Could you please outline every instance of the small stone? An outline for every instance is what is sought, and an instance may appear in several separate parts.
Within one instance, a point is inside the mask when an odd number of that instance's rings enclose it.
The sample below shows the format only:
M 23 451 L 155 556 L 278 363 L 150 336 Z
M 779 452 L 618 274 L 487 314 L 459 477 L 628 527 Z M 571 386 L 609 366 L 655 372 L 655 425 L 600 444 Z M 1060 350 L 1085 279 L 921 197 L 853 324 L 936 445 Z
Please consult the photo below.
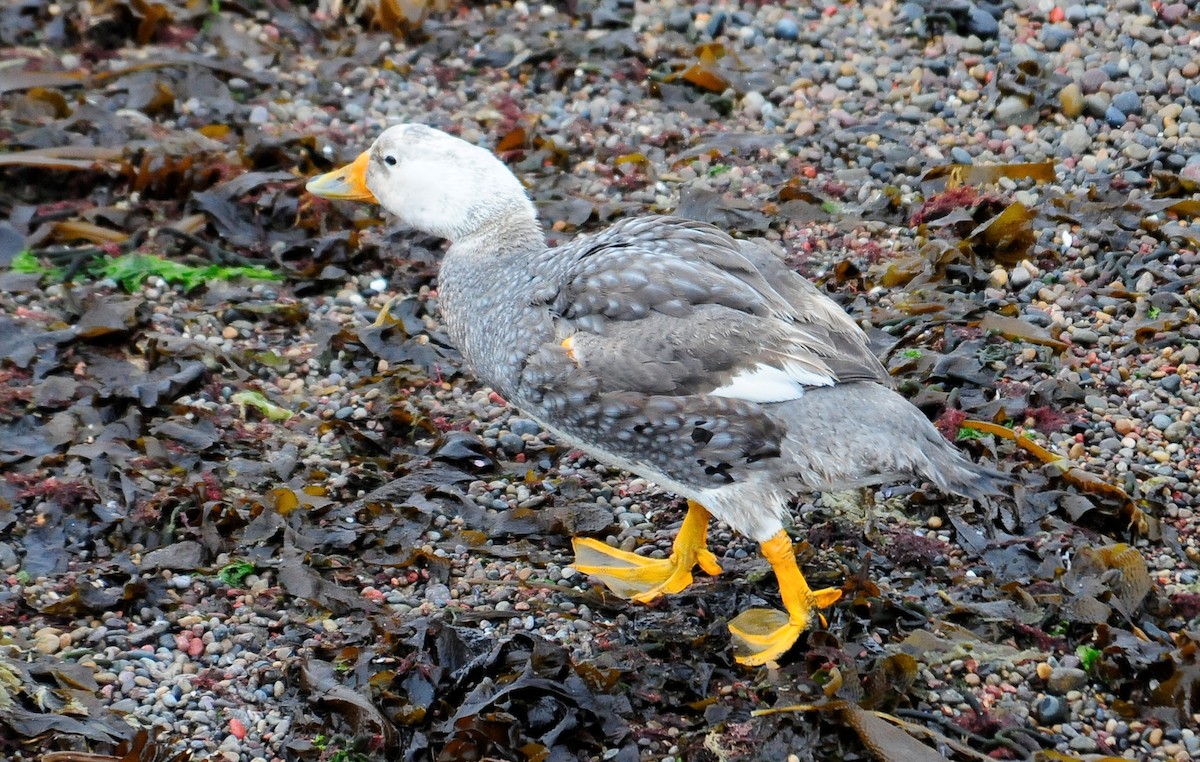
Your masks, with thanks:
M 525 443 L 522 437 L 511 431 L 506 431 L 499 435 L 498 440 L 500 447 L 509 452 L 516 453 L 522 452 L 525 447 Z
M 1009 276 L 1009 282 L 1013 290 L 1020 290 L 1030 283 L 1032 279 L 1030 272 L 1022 267 L 1014 267 Z
M 1051 696 L 1044 696 L 1034 703 L 1032 710 L 1034 716 L 1041 725 L 1046 726 L 1054 725 L 1067 721 L 1070 716 L 1070 708 L 1068 703 L 1059 697 Z
M 1084 94 L 1092 94 L 1098 92 L 1101 86 L 1110 79 L 1108 74 L 1101 68 L 1090 68 L 1083 73 L 1079 80 L 1079 85 Z
M 1183 421 L 1176 421 L 1167 426 L 1163 431 L 1164 437 L 1170 442 L 1178 443 L 1183 441 L 1190 435 L 1191 425 Z
M 1075 36 L 1074 30 L 1066 27 L 1055 25 L 1048 25 L 1043 27 L 1040 33 L 1040 37 L 1043 45 L 1047 51 L 1054 52 L 1059 51 L 1064 45 L 1072 40 Z
M 1175 24 L 1184 20 L 1191 11 L 1187 3 L 1180 2 L 1164 5 L 1158 9 L 1158 13 L 1161 20 L 1167 24 Z
M 687 8 L 675 8 L 669 13 L 666 24 L 667 28 L 673 31 L 682 33 L 688 31 L 692 23 L 692 14 Z
M 1124 435 L 1129 433 L 1134 430 L 1135 426 L 1133 420 L 1126 418 L 1119 418 L 1114 421 L 1113 426 L 1118 433 Z
M 1109 94 L 1105 92 L 1097 92 L 1097 93 L 1086 95 L 1084 99 L 1084 114 L 1098 118 L 1103 118 L 1109 107 L 1111 100 Z
M 1059 143 L 1068 153 L 1068 155 L 1077 156 L 1086 152 L 1091 148 L 1092 138 L 1088 132 L 1087 127 L 1083 124 L 1076 124 L 1076 125 L 1062 133 L 1059 139 Z
M 1148 158 L 1151 150 L 1147 147 L 1137 143 L 1131 143 L 1126 145 L 1122 152 L 1131 159 L 1135 161 L 1142 161 Z
M 1047 681 L 1047 689 L 1058 694 L 1065 694 L 1074 690 L 1078 690 L 1086 685 L 1088 680 L 1087 673 L 1077 668 L 1065 668 L 1061 667 L 1053 669 Z
M 941 699 L 943 703 L 953 706 L 963 703 L 965 700 L 961 693 L 953 689 L 947 689 L 941 692 Z
M 753 118 L 759 117 L 762 113 L 766 100 L 762 93 L 755 91 L 749 91 L 743 96 L 742 103 L 742 110 L 749 116 Z
M 1147 741 L 1151 747 L 1157 747 L 1162 744 L 1164 733 L 1163 729 L 1156 727 L 1151 730 L 1147 735 Z
M 265 124 L 269 118 L 269 113 L 266 107 L 259 104 L 252 109 L 248 119 L 251 124 L 260 125 Z
M 445 584 L 435 583 L 428 586 L 425 591 L 425 597 L 428 602 L 435 606 L 442 607 L 450 603 L 452 599 L 449 588 Z
M 1032 109 L 1028 100 L 1020 95 L 1011 94 L 1003 97 L 996 106 L 993 115 L 996 121 L 1006 126 L 1016 125 L 1021 126 L 1032 124 L 1036 119 L 1036 112 Z
M 1092 345 L 1097 343 L 1099 339 L 1098 334 L 1091 329 L 1072 327 L 1070 331 L 1071 337 L 1075 343 L 1083 345 Z
M 799 33 L 799 28 L 795 21 L 789 18 L 783 18 L 776 23 L 774 30 L 775 37 L 785 40 L 792 41 L 798 39 Z
M 1049 663 L 1041 662 L 1036 666 L 1036 673 L 1039 678 L 1043 680 L 1048 680 L 1052 673 L 1053 668 Z
M 1009 281 L 1009 277 L 1007 271 L 1001 266 L 997 266 L 990 274 L 989 279 L 989 283 L 992 287 L 1000 289 L 1005 287 Z
M 1120 110 L 1114 106 L 1110 105 L 1105 111 L 1104 116 L 1105 122 L 1111 127 L 1117 128 L 1122 126 L 1126 123 L 1127 119 L 1126 115 Z
M 1128 90 L 1117 94 L 1113 97 L 1112 106 L 1118 109 L 1125 114 L 1141 114 L 1143 110 L 1141 97 L 1136 91 Z
M 722 34 L 729 19 L 729 14 L 724 11 L 719 11 L 712 15 L 706 27 L 706 31 L 708 35 L 714 38 Z
M 1158 413 L 1153 416 L 1151 423 L 1153 426 L 1161 431 L 1165 431 L 1173 422 L 1172 418 L 1162 413 Z
M 1092 753 L 1097 751 L 1099 747 L 1097 743 L 1091 736 L 1083 735 L 1078 735 L 1070 740 L 1068 745 L 1071 750 L 1083 753 Z
M 515 417 L 510 419 L 508 424 L 511 431 L 519 436 L 535 436 L 539 431 L 539 427 L 534 421 L 523 418 Z
M 61 631 L 54 628 L 47 627 L 39 630 L 34 634 L 34 649 L 40 653 L 50 655 L 58 652 L 61 647 Z
M 1063 113 L 1066 117 L 1072 119 L 1076 118 L 1082 114 L 1084 106 L 1084 96 L 1079 86 L 1075 83 L 1070 83 L 1063 88 L 1059 94 L 1059 98 Z

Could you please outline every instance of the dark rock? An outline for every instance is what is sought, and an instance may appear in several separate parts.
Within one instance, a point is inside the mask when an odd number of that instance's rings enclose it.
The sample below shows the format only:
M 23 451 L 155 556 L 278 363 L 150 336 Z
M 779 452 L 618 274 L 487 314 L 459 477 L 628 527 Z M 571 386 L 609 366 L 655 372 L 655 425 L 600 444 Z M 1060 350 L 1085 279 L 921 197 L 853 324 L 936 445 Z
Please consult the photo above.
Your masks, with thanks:
M 1141 97 L 1136 91 L 1128 90 L 1117 94 L 1113 97 L 1112 106 L 1118 109 L 1125 114 L 1141 114 L 1143 110 Z
M 515 417 L 509 420 L 508 424 L 511 431 L 519 436 L 530 435 L 536 435 L 540 431 L 539 427 L 534 421 L 519 417 Z
M 784 18 L 777 22 L 774 29 L 774 36 L 780 39 L 793 41 L 799 38 L 799 28 L 795 21 L 788 18 Z
M 723 11 L 719 11 L 711 17 L 706 28 L 707 33 L 712 37 L 717 37 L 724 31 L 725 27 L 729 20 L 729 14 Z
M 1045 696 L 1037 701 L 1033 707 L 1033 713 L 1040 725 L 1047 726 L 1063 723 L 1070 718 L 1070 708 L 1068 702 L 1056 696 Z
M 518 453 L 523 451 L 525 446 L 524 440 L 518 435 L 510 431 L 500 433 L 498 440 L 500 447 L 509 452 L 514 453 Z

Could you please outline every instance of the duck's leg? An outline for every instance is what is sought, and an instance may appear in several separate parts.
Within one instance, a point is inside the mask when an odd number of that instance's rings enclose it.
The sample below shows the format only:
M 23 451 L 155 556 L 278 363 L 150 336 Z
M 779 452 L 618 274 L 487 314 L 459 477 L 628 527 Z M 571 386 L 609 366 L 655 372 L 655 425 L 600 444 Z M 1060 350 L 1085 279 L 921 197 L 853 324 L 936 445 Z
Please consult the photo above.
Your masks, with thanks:
M 578 571 L 598 577 L 618 596 L 645 603 L 652 601 L 661 595 L 679 593 L 693 582 L 691 569 L 697 565 L 712 576 L 722 572 L 714 554 L 707 549 L 707 529 L 710 518 L 708 510 L 698 503 L 688 500 L 689 509 L 673 545 L 673 551 L 668 559 L 654 559 L 615 549 L 600 541 L 588 538 L 572 538 L 576 557 L 574 566 Z
M 831 605 L 841 597 L 840 589 L 828 588 L 815 591 L 811 590 L 797 564 L 792 542 L 783 530 L 761 544 L 761 550 L 771 565 L 777 579 L 786 613 L 772 609 L 751 609 L 742 613 L 729 623 L 737 662 L 751 666 L 760 665 L 778 658 L 789 650 L 803 631 L 809 627 L 814 614 L 823 620 L 817 610 Z

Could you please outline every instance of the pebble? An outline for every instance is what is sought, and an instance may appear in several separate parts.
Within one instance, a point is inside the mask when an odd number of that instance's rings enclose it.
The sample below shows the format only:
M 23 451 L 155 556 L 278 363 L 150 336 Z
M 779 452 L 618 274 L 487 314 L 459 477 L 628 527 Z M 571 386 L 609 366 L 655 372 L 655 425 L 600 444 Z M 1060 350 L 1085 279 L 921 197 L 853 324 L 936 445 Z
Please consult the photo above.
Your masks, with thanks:
M 1078 156 L 1088 151 L 1091 147 L 1092 139 L 1086 126 L 1082 124 L 1076 124 L 1076 125 L 1062 133 L 1059 139 L 1059 142 L 1069 156 Z
M 1090 68 L 1084 72 L 1078 81 L 1078 84 L 1084 94 L 1089 95 L 1098 92 L 1103 84 L 1109 81 L 1109 76 L 1105 70 L 1101 68 Z
M 1140 115 L 1142 112 L 1142 99 L 1137 93 L 1132 90 L 1126 90 L 1115 95 L 1112 100 L 1112 106 L 1124 114 L 1135 114 Z
M 1059 93 L 1059 98 L 1063 113 L 1067 118 L 1072 119 L 1076 118 L 1083 113 L 1084 105 L 1084 96 L 1079 85 L 1075 83 L 1068 83 Z M 1086 128 L 1083 133 L 1086 135 Z
M 1080 669 L 1059 667 L 1052 670 L 1047 682 L 1047 690 L 1057 694 L 1066 694 L 1084 687 L 1088 681 L 1087 673 Z
M 1068 745 L 1071 750 L 1082 753 L 1093 753 L 1098 751 L 1099 747 L 1096 741 L 1091 736 L 1083 735 L 1078 735 L 1071 739 Z
M 1005 95 L 998 103 L 994 112 L 995 119 L 1000 123 L 1006 125 L 1023 125 L 1033 123 L 1036 115 L 1032 113 L 1031 103 L 1026 97 L 1018 95 Z
M 1175 421 L 1170 424 L 1163 430 L 1165 438 L 1170 442 L 1179 443 L 1184 441 L 1193 434 L 1193 427 L 1190 423 L 1183 421 Z
M 783 18 L 778 21 L 774 28 L 774 35 L 781 40 L 793 41 L 799 38 L 799 28 L 795 21 L 789 18 Z
M 1097 332 L 1091 329 L 1075 327 L 1070 328 L 1070 335 L 1073 342 L 1083 345 L 1091 345 L 1096 344 L 1099 340 L 1099 336 Z
M 1046 696 L 1037 700 L 1033 706 L 1033 713 L 1038 722 L 1044 726 L 1055 725 L 1067 721 L 1070 716 L 1070 705 L 1064 699 L 1054 696 Z

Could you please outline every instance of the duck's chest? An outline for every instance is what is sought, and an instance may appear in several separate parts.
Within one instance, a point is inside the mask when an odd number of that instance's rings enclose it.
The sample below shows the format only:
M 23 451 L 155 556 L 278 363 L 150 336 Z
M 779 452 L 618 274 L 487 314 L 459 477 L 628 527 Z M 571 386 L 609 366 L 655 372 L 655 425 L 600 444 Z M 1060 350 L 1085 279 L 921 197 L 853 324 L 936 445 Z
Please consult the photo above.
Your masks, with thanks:
M 441 312 L 450 337 L 462 354 L 471 372 L 480 380 L 511 400 L 518 396 L 517 382 L 528 357 L 554 335 L 553 319 L 538 297 L 539 284 L 525 267 L 500 262 L 469 263 L 448 256 L 440 270 L 438 289 Z

